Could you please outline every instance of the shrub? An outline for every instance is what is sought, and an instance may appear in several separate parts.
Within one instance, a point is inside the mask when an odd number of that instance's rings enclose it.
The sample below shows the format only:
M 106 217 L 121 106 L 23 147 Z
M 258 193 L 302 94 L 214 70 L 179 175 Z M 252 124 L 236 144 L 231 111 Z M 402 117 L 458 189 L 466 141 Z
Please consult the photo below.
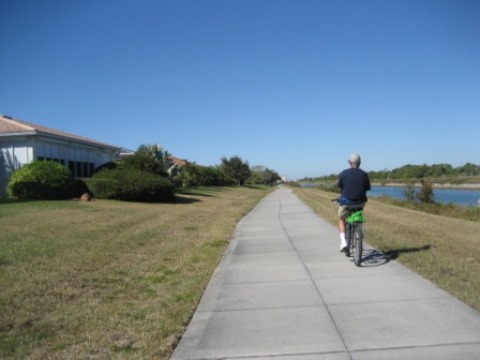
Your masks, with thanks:
M 115 162 L 108 162 L 106 163 L 101 165 L 94 170 L 94 174 L 99 172 L 104 169 L 113 169 L 117 167 L 119 165 Z
M 221 167 L 209 166 L 203 166 L 193 163 L 189 163 L 182 167 L 180 173 L 175 178 L 175 180 L 179 186 L 187 187 L 210 186 L 227 186 L 234 185 L 236 181 L 227 176 Z
M 173 184 L 166 178 L 136 169 L 126 168 L 105 169 L 96 174 L 90 179 L 87 180 L 88 187 L 96 198 L 128 201 L 155 202 L 168 201 L 173 199 L 175 189 Z
M 133 168 L 139 170 L 153 174 L 162 176 L 166 177 L 168 174 L 162 161 L 148 154 L 140 152 L 136 152 L 135 154 L 123 158 L 121 162 L 119 162 L 119 167 Z
M 334 193 L 338 193 L 340 192 L 336 181 L 325 181 L 318 183 L 317 187 L 321 189 L 322 190 Z
M 117 179 L 113 179 L 99 178 L 94 175 L 91 179 L 86 180 L 91 193 L 95 197 L 101 199 L 117 199 L 119 195 L 117 195 L 121 192 L 120 185 L 120 181 Z
M 35 161 L 21 167 L 12 174 L 7 186 L 7 192 L 10 197 L 20 199 L 54 200 L 71 198 L 73 194 L 74 184 L 72 176 L 69 170 L 62 165 L 58 163 L 50 161 Z
M 410 184 L 406 184 L 403 193 L 404 197 L 407 202 L 414 203 L 416 199 L 416 191 L 414 185 L 409 183 Z
M 426 204 L 430 204 L 434 203 L 434 197 L 433 188 L 431 183 L 427 182 L 422 179 L 421 182 L 422 186 L 418 194 L 417 195 L 418 200 L 422 203 Z

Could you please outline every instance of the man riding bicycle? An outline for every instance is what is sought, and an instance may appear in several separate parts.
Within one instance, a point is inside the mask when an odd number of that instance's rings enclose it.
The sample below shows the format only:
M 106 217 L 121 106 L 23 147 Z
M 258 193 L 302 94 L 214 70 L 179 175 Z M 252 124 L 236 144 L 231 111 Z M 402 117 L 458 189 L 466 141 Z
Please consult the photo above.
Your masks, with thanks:
M 341 243 L 340 244 L 340 251 L 343 252 L 347 250 L 347 243 L 345 237 L 345 220 L 351 212 L 352 210 L 364 207 L 367 200 L 366 194 L 371 188 L 369 176 L 366 172 L 360 169 L 361 157 L 356 153 L 352 153 L 349 157 L 348 161 L 350 165 L 350 168 L 344 170 L 340 173 L 337 184 L 340 190 L 341 194 L 339 201 L 340 205 L 338 212 L 339 219 L 338 226 L 340 234 Z

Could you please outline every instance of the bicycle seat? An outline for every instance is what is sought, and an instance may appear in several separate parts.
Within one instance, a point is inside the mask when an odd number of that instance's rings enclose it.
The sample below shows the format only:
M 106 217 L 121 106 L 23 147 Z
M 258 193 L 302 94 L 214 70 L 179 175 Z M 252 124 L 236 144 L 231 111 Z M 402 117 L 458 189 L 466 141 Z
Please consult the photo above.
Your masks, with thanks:
M 363 211 L 364 207 L 362 206 L 363 207 L 347 206 L 344 208 L 349 211 Z

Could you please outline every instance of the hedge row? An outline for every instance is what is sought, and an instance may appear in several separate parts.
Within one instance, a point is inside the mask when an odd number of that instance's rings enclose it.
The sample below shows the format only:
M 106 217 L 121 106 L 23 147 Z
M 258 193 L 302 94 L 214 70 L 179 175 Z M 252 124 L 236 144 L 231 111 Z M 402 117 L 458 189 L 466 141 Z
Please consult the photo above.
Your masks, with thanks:
M 145 172 L 140 170 L 129 168 L 116 168 L 114 169 L 105 169 L 96 174 L 90 179 L 86 180 L 87 185 L 94 197 L 104 199 L 111 199 L 129 201 L 156 202 L 169 201 L 173 199 L 175 190 L 174 186 L 167 178 Z
M 10 197 L 20 199 L 51 200 L 67 199 L 75 197 L 80 197 L 83 193 L 87 192 L 99 199 L 109 199 L 129 201 L 152 202 L 170 201 L 174 198 L 175 187 L 167 178 L 152 174 L 137 169 L 121 167 L 112 169 L 104 168 L 85 182 L 78 180 L 73 180 L 70 171 L 60 164 L 48 161 L 35 161 L 20 168 L 13 173 L 7 186 L 7 192 Z

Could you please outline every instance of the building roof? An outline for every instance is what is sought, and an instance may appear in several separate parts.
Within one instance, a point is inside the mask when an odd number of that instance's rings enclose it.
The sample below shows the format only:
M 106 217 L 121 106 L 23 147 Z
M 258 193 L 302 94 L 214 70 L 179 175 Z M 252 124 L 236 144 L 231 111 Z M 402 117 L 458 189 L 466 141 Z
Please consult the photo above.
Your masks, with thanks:
M 0 115 L 0 137 L 4 136 L 27 135 L 42 135 L 59 139 L 79 142 L 110 149 L 117 150 L 122 150 L 122 148 L 120 147 L 104 143 L 91 139 L 68 133 L 40 125 L 17 119 L 11 117 L 6 115 Z
M 188 163 L 185 160 L 178 158 L 174 156 L 170 155 L 169 157 L 168 155 L 168 161 L 169 159 L 172 163 L 172 164 L 177 166 L 178 167 L 182 167 L 186 165 Z

